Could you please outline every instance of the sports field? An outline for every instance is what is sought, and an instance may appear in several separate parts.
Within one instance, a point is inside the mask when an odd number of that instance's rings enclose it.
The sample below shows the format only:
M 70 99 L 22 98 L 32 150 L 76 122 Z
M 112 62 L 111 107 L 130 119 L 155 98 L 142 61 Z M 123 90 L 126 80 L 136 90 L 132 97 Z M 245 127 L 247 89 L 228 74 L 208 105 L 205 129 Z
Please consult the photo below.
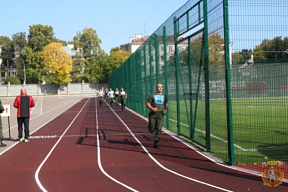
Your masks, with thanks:
M 287 118 L 288 114 L 287 110 L 288 104 L 283 98 L 250 98 L 248 99 L 233 99 L 232 102 L 233 126 L 233 134 L 235 155 L 238 163 L 248 163 L 263 162 L 265 157 L 271 160 L 280 160 L 288 163 L 288 148 L 287 137 L 288 133 L 287 124 Z M 227 126 L 226 101 L 223 99 L 210 100 L 210 123 L 212 150 L 218 152 L 223 151 L 223 156 L 227 156 Z M 204 100 L 200 100 L 196 103 L 195 99 L 192 104 L 192 116 L 190 112 L 190 102 L 181 102 L 180 106 L 181 120 L 181 132 L 189 137 L 190 133 L 188 120 L 192 117 L 192 125 L 196 127 L 194 133 L 196 139 L 204 144 L 206 135 L 205 124 L 205 105 Z M 171 112 L 169 117 L 172 131 L 178 131 L 172 127 L 176 127 L 177 115 L 176 102 L 170 101 L 169 104 L 169 108 Z M 189 118 L 188 119 L 186 111 L 188 111 Z
M 16 111 L 12 107 L 10 119 L 11 139 L 7 139 L 8 135 L 8 117 L 2 117 L 4 128 L 4 134 L 8 147 L 0 149 L 0 180 L 1 192 L 20 191 L 148 191 L 254 191 L 287 191 L 288 187 L 287 182 L 275 188 L 264 186 L 260 175 L 240 171 L 235 167 L 228 167 L 214 160 L 201 151 L 184 142 L 169 132 L 164 131 L 158 149 L 153 148 L 153 135 L 148 132 L 146 119 L 127 109 L 123 112 L 114 104 L 111 108 L 106 102 L 100 107 L 97 99 L 93 95 L 83 96 L 58 96 L 34 97 L 36 105 L 32 112 L 30 128 L 31 134 L 30 143 L 20 143 L 14 140 L 17 138 Z M 2 104 L 12 106 L 14 98 L 2 98 Z

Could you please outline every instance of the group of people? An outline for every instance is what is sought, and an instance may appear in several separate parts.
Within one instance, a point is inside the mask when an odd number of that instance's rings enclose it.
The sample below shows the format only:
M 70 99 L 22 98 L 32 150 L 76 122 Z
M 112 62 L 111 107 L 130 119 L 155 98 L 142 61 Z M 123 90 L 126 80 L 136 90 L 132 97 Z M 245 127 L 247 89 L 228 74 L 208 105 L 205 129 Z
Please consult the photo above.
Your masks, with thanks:
M 150 95 L 147 100 L 146 103 L 146 107 L 150 110 L 148 119 L 149 121 L 148 125 L 148 129 L 150 133 L 154 133 L 154 148 L 159 148 L 158 143 L 159 143 L 162 130 L 163 120 L 167 112 L 168 108 L 167 96 L 161 92 L 163 92 L 163 86 L 160 82 L 156 86 L 156 92 Z M 116 104 L 118 107 L 119 100 L 119 98 L 121 102 L 122 112 L 125 108 L 125 104 L 127 96 L 127 94 L 122 87 L 120 93 L 117 87 L 114 92 L 110 87 L 109 92 L 107 88 L 104 93 L 101 88 L 98 93 L 98 97 L 100 106 L 102 106 L 102 99 L 105 94 L 106 98 L 106 99 L 110 101 L 110 105 L 112 106 L 115 97 Z
M 149 96 L 146 102 L 146 107 L 150 110 L 149 114 L 149 118 L 148 129 L 150 133 L 154 133 L 154 148 L 158 148 L 158 143 L 160 140 L 162 129 L 163 119 L 167 112 L 168 108 L 168 104 L 166 95 L 162 93 L 163 89 L 162 83 L 161 85 L 160 83 L 156 85 L 156 92 Z M 13 107 L 17 108 L 18 137 L 19 142 L 29 142 L 29 130 L 30 112 L 30 108 L 36 106 L 32 96 L 27 95 L 26 89 L 22 88 L 20 91 L 20 95 L 16 97 Z M 98 98 L 100 107 L 102 106 L 103 101 L 103 97 L 106 97 L 110 102 L 111 107 L 115 99 L 117 107 L 120 99 L 122 110 L 123 112 L 125 109 L 125 105 L 127 97 L 127 94 L 122 87 L 120 92 L 116 87 L 115 92 L 110 88 L 110 90 L 106 89 L 105 92 L 100 88 L 97 94 Z M 0 120 L 0 147 L 8 146 L 2 142 L 3 138 L 1 117 Z M 0 100 L 0 113 L 4 112 L 4 108 Z M 23 124 L 24 126 L 24 131 L 25 135 L 23 138 Z
M 112 106 L 115 98 L 116 105 L 119 106 L 119 103 L 121 103 L 122 112 L 123 111 L 125 110 L 127 95 L 126 91 L 122 87 L 120 92 L 117 87 L 114 92 L 111 87 L 108 92 L 108 89 L 105 89 L 105 92 L 101 89 L 100 88 L 97 94 L 98 94 L 99 104 L 101 108 L 103 102 L 103 98 L 110 102 L 110 106 Z
M 23 142 L 29 142 L 29 137 L 30 131 L 29 132 L 30 113 L 30 108 L 35 106 L 35 104 L 34 100 L 32 96 L 27 95 L 27 92 L 25 88 L 22 88 L 20 91 L 20 95 L 16 97 L 13 105 L 16 109 L 17 107 L 17 113 L 18 133 L 18 141 Z M 7 145 L 3 143 L 3 142 L 2 121 L 0 117 L 0 147 L 6 147 Z M 3 113 L 4 109 L 4 108 L 1 101 L 0 102 L 0 113 Z M 24 126 L 24 131 L 25 135 L 23 138 L 23 124 Z

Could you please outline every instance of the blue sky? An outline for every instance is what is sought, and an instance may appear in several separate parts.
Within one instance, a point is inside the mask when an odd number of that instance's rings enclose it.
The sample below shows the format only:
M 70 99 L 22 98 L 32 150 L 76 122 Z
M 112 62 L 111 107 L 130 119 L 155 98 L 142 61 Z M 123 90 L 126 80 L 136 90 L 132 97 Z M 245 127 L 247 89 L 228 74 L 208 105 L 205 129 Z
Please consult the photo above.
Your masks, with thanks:
M 0 36 L 8 36 L 10 39 L 14 33 L 24 32 L 28 35 L 29 26 L 36 24 L 48 25 L 53 27 L 56 38 L 66 41 L 71 41 L 77 32 L 81 31 L 86 27 L 92 28 L 96 30 L 99 37 L 102 41 L 101 47 L 108 54 L 111 48 L 119 46 L 129 42 L 129 37 L 133 37 L 137 34 L 148 35 L 152 34 L 167 18 L 188 1 L 186 0 L 11 0 L 1 0 L 1 13 L 2 17 L 0 26 Z

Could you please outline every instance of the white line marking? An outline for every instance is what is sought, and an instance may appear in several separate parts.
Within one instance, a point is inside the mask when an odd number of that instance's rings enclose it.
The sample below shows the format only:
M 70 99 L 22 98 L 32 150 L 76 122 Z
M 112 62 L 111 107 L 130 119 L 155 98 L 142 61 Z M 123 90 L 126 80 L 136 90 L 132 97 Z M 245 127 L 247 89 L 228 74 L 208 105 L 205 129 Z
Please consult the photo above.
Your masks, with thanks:
M 134 138 L 139 144 L 146 153 L 158 166 L 167 171 L 171 173 L 181 177 L 197 183 L 199 183 L 208 186 L 212 188 L 215 188 L 224 191 L 231 192 L 231 190 L 225 189 L 214 185 L 191 178 L 176 172 L 167 168 L 157 161 L 149 152 L 138 139 L 129 128 L 125 123 L 115 112 L 110 106 L 111 105 L 108 105 L 106 101 L 105 102 L 107 105 L 115 115 L 122 123 Z
M 65 103 L 63 103 L 63 104 L 49 110 L 41 114 L 36 116 L 30 117 L 30 121 L 35 119 L 36 118 L 40 117 L 40 116 L 50 112 L 63 106 L 69 103 L 74 102 L 74 100 L 69 100 Z M 52 120 L 60 114 L 67 110 L 68 109 L 64 109 L 64 111 L 58 114 L 54 118 L 49 121 L 45 123 L 41 126 L 38 128 L 40 128 Z M 11 130 L 15 128 L 18 128 L 18 125 L 17 124 L 15 125 L 10 128 Z M 10 129 L 7 129 L 2 132 L 6 132 Z M 32 133 L 31 131 L 31 134 L 36 131 L 35 129 Z M 31 126 L 31 123 L 30 124 Z
M 47 191 L 41 183 L 39 179 L 39 173 L 42 167 L 48 159 L 56 147 L 62 139 L 65 134 L 69 129 L 77 118 L 82 111 L 83 109 L 87 104 L 90 99 L 88 99 L 81 109 L 79 111 L 72 121 L 63 133 L 55 144 L 51 149 L 50 151 L 40 165 L 37 169 L 35 173 L 35 178 L 36 182 L 39 187 L 43 192 L 47 192 Z
M 253 148 L 251 149 L 246 149 L 236 144 L 234 144 L 235 147 L 242 151 L 246 151 L 244 152 L 251 151 L 256 151 L 258 150 Z M 226 143 L 228 143 L 228 141 L 226 141 L 226 140 L 212 134 L 211 133 L 211 137 L 212 137 Z M 206 133 L 207 132 L 198 129 L 194 129 L 197 131 L 202 133 Z M 190 126 L 184 123 L 181 123 L 181 125 L 183 125 L 187 127 L 188 127 Z M 178 122 L 177 121 L 170 118 L 168 119 L 172 121 L 174 122 Z
M 61 137 L 57 135 L 32 135 L 34 136 L 29 136 L 29 139 L 48 139 Z M 97 135 L 95 134 L 80 134 L 76 135 L 66 135 L 62 137 L 64 138 L 81 137 L 87 137 L 85 138 L 94 137 L 96 138 Z M 105 136 L 103 135 L 108 136 L 130 136 L 130 133 L 124 133 L 126 134 L 122 133 L 116 134 L 115 133 L 111 134 L 106 134 L 106 133 L 104 134 L 99 134 L 99 136 Z M 138 133 L 133 133 L 136 135 L 150 135 L 150 133 L 143 133 L 145 132 L 141 133 L 142 132 Z
M 246 173 L 260 177 L 262 176 L 261 173 L 262 172 L 253 171 L 248 169 L 232 166 L 225 165 L 224 163 L 217 159 L 209 156 L 210 155 L 202 154 L 204 153 L 200 151 L 194 146 L 193 146 L 188 142 L 184 141 L 172 132 L 166 129 L 163 129 L 163 131 L 180 142 L 182 143 L 196 152 L 200 155 L 208 159 L 218 165 L 229 169 L 235 170 L 237 171 Z M 145 117 L 139 114 L 132 110 L 127 108 L 129 111 L 146 121 L 148 121 L 149 120 Z M 285 179 L 282 181 L 288 183 L 288 179 Z
M 40 135 L 38 136 L 30 136 L 29 139 L 45 139 L 56 138 L 59 136 L 55 135 Z
M 134 189 L 117 180 L 108 174 L 103 168 L 101 162 L 101 157 L 100 150 L 101 150 L 99 138 L 99 132 L 98 119 L 97 102 L 96 97 L 95 99 L 96 116 L 96 130 L 97 136 L 96 134 L 97 140 L 97 151 L 98 161 L 98 165 L 103 174 L 107 176 L 109 178 L 115 182 L 132 191 L 133 191 L 137 192 L 138 191 Z
M 61 114 L 67 110 L 68 109 L 62 109 L 64 110 L 46 122 L 30 133 L 31 134 L 32 134 L 43 127 L 43 126 L 47 124 L 53 120 Z M 3 151 L 0 153 L 0 156 L 5 153 L 5 152 L 9 150 L 19 143 L 20 142 L 15 142 L 14 144 L 9 147 L 8 147 Z M 56 109 L 63 106 L 64 105 L 68 104 L 66 103 L 74 102 L 73 100 L 69 100 L 69 101 L 55 108 L 43 113 L 44 114 Z M 39 116 L 35 116 L 32 118 L 30 118 L 30 121 L 40 116 L 42 115 L 37 115 Z M 12 130 L 14 128 L 18 128 L 18 127 L 17 123 L 15 126 L 13 126 L 10 128 Z M 9 130 L 9 129 L 7 129 L 2 132 L 5 132 Z

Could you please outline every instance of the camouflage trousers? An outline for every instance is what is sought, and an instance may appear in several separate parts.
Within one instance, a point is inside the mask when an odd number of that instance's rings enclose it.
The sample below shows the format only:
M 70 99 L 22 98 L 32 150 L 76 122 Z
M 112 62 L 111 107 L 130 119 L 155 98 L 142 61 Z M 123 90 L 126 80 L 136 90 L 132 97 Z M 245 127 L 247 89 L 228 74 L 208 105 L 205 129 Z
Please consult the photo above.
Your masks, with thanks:
M 164 113 L 163 112 L 153 113 L 155 112 L 150 112 L 149 115 L 149 120 L 148 129 L 150 133 L 154 133 L 155 131 L 154 140 L 154 141 L 158 142 L 160 139 L 161 134 L 162 130 L 162 126 L 164 117 Z
M 100 107 L 101 107 L 103 102 L 102 97 L 100 97 L 98 98 Z
M 114 99 L 113 98 L 109 98 L 110 104 L 111 107 L 114 101 Z

